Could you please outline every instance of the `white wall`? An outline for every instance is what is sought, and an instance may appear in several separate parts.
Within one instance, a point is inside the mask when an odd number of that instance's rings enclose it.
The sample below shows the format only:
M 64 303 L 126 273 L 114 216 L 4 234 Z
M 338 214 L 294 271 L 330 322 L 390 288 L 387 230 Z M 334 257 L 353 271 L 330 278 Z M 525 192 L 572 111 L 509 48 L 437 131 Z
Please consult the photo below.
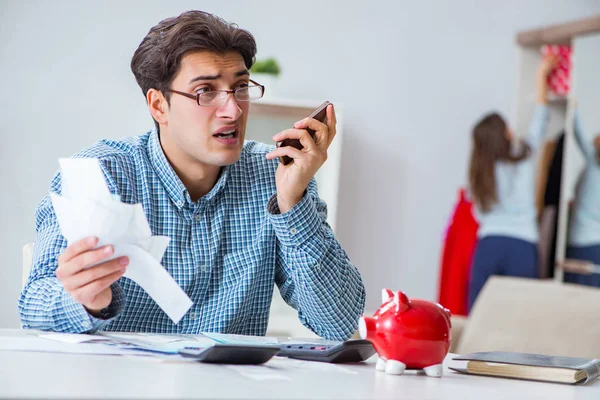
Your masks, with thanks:
M 277 56 L 284 70 L 279 92 L 288 96 L 315 99 L 336 98 L 345 104 L 345 129 L 338 220 L 339 239 L 364 276 L 368 291 L 368 308 L 377 307 L 382 286 L 404 290 L 411 296 L 435 299 L 441 239 L 458 188 L 464 181 L 469 148 L 469 129 L 476 118 L 493 107 L 512 117 L 516 86 L 516 53 L 513 34 L 524 28 L 578 18 L 600 12 L 600 2 L 594 0 L 430 1 L 359 2 L 355 1 L 111 1 L 4 1 L 0 2 L 0 114 L 1 118 L 0 181 L 2 185 L 0 247 L 3 259 L 0 271 L 0 327 L 18 327 L 16 306 L 20 285 L 20 249 L 24 243 L 35 240 L 33 210 L 46 191 L 58 159 L 105 137 L 120 137 L 140 133 L 151 127 L 142 96 L 129 69 L 131 55 L 149 28 L 161 19 L 200 6 L 255 33 L 261 56 Z

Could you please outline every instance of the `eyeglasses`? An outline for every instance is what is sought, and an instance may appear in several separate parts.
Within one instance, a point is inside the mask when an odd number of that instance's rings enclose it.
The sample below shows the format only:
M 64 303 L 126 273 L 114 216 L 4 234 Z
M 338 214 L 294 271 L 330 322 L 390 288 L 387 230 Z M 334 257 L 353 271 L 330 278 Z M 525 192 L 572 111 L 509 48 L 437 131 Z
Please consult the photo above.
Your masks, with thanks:
M 199 106 L 215 106 L 219 107 L 225 104 L 228 94 L 232 93 L 238 102 L 249 102 L 263 98 L 265 87 L 256 82 L 251 80 L 249 81 L 255 85 L 246 86 L 231 90 L 214 90 L 207 92 L 192 94 L 171 89 L 167 89 L 164 91 L 175 93 L 195 100 Z

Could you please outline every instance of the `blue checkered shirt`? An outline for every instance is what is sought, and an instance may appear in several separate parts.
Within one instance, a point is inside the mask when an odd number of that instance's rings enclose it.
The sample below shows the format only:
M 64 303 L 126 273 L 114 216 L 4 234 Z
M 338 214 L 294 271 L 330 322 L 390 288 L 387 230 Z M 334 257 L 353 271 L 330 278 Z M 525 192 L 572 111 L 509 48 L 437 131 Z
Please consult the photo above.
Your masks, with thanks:
M 266 332 L 275 282 L 284 300 L 297 310 L 300 321 L 321 337 L 340 340 L 348 339 L 356 331 L 358 319 L 364 310 L 365 292 L 361 277 L 336 239 L 326 220 L 326 205 L 318 196 L 316 182 L 312 180 L 303 199 L 290 211 L 280 214 L 276 200 L 275 172 L 279 161 L 267 160 L 264 155 L 274 147 L 251 141 L 245 143 L 239 161 L 223 169 L 218 181 L 209 193 L 194 203 L 164 155 L 157 132 L 153 130 L 146 134 L 117 141 L 105 140 L 73 156 L 99 158 L 110 191 L 126 203 L 141 203 L 154 235 L 164 235 L 172 238 L 161 263 L 195 304 L 176 326 L 150 297 L 134 281 L 123 277 L 112 285 L 113 299 L 110 307 L 116 316 L 105 320 L 93 317 L 67 293 L 55 275 L 58 256 L 66 249 L 67 241 L 61 234 L 49 195 L 42 200 L 36 211 L 37 233 L 31 273 L 19 300 L 19 311 L 24 328 L 79 333 L 99 330 L 195 334 L 201 332 L 216 332 L 263 336 Z M 61 193 L 61 178 L 58 172 L 51 183 L 50 192 Z

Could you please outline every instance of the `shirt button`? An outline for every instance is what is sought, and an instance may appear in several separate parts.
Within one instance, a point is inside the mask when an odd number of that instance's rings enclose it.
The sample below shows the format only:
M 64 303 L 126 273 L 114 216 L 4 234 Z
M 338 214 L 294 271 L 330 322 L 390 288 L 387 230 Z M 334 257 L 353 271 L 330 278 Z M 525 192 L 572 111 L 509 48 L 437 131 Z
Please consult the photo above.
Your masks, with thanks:
M 291 228 L 290 230 L 290 234 L 295 235 L 297 233 L 297 229 L 295 228 Z
M 196 222 L 197 221 L 200 221 L 202 217 L 201 214 L 197 214 L 195 217 Z
M 197 316 L 196 312 L 194 312 L 192 311 L 189 316 L 191 318 L 189 319 L 195 320 Z
M 180 200 L 176 202 L 176 204 L 178 207 L 182 207 L 183 206 L 183 202 Z
M 206 265 L 203 265 L 199 268 L 201 268 L 201 272 L 204 273 L 206 272 Z

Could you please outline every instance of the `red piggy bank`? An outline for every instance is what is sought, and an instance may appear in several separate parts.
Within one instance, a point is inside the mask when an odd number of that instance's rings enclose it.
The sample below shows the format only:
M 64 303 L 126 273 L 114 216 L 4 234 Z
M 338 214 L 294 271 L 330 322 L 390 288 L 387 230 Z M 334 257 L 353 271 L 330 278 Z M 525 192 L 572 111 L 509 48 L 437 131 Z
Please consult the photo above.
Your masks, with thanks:
M 384 288 L 382 295 L 383 304 L 376 312 L 373 317 L 361 317 L 359 324 L 359 332 L 361 337 L 372 342 L 379 356 L 376 369 L 391 374 L 402 374 L 405 369 L 422 369 L 428 376 L 441 377 L 443 372 L 442 363 L 449 350 L 451 339 L 451 323 L 449 310 L 436 303 L 415 299 L 411 300 L 402 292 L 393 292 Z

